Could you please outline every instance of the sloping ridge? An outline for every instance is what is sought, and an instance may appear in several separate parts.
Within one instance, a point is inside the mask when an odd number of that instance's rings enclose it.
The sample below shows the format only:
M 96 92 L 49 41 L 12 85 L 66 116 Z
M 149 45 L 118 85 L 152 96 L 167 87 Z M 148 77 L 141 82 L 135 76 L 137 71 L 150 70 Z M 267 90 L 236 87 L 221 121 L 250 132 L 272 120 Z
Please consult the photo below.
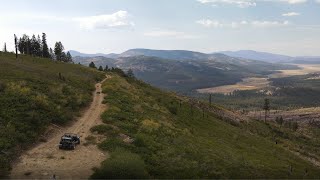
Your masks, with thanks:
M 84 139 L 90 135 L 90 128 L 94 126 L 102 123 L 100 116 L 102 112 L 106 110 L 106 105 L 103 104 L 104 95 L 101 89 L 102 84 L 107 78 L 101 82 L 96 84 L 96 89 L 93 94 L 93 100 L 88 109 L 86 109 L 82 116 L 70 127 L 62 128 L 45 142 L 39 144 L 26 152 L 21 156 L 16 164 L 14 164 L 11 173 L 11 178 L 16 179 L 26 178 L 35 179 L 33 178 L 42 179 L 51 179 L 55 174 L 56 178 L 71 179 L 69 178 L 77 179 L 88 178 L 93 173 L 92 168 L 95 167 L 99 167 L 101 162 L 107 158 L 108 154 L 99 150 L 95 145 L 89 145 L 87 146 L 83 145 Z M 59 150 L 58 144 L 61 137 L 65 132 L 75 133 L 81 136 L 81 144 L 77 146 L 75 150 L 71 151 L 65 150 Z

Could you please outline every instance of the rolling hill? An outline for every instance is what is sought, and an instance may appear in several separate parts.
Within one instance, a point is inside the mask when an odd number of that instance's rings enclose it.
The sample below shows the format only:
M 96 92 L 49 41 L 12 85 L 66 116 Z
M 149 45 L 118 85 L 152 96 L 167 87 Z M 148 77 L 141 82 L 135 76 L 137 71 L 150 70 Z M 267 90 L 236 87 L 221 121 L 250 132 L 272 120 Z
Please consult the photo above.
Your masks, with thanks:
M 91 101 L 95 82 L 99 81 L 104 78 L 104 73 L 79 65 L 70 64 L 59 62 L 54 62 L 48 59 L 34 57 L 22 55 L 17 60 L 14 54 L 0 52 L 0 177 L 6 176 L 10 167 L 10 163 L 17 158 L 21 151 L 40 139 L 40 141 L 50 124 L 65 125 L 79 115 L 80 111 L 88 105 Z
M 209 55 L 187 51 L 169 51 L 160 57 L 156 57 L 157 53 L 162 53 L 165 51 L 135 50 L 129 51 L 130 53 L 125 52 L 126 56 L 120 56 L 116 59 L 112 59 L 104 57 L 94 57 L 90 58 L 82 57 L 75 57 L 74 59 L 76 63 L 80 62 L 81 64 L 88 65 L 91 61 L 100 66 L 118 67 L 125 70 L 132 69 L 134 73 L 138 78 L 158 87 L 185 93 L 189 93 L 197 89 L 217 86 L 235 83 L 241 81 L 242 78 L 254 76 L 261 77 L 272 73 L 273 71 L 281 69 L 293 69 L 297 67 L 290 65 L 275 64 L 253 60 L 241 59 L 227 56 L 223 54 L 215 54 Z M 184 55 L 177 59 L 165 59 L 164 56 L 174 58 L 178 55 L 176 53 Z M 140 52 L 144 52 L 146 51 L 149 53 L 143 53 L 152 56 L 138 55 Z

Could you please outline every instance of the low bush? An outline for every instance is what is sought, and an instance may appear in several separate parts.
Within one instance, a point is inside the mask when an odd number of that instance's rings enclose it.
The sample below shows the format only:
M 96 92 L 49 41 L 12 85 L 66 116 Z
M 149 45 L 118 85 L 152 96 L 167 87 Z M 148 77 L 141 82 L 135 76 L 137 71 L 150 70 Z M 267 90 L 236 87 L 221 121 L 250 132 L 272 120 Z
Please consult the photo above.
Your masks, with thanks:
M 113 153 L 112 151 L 110 158 L 104 161 L 102 164 L 100 169 L 95 169 L 95 171 L 91 178 L 96 179 L 140 179 L 149 178 L 149 176 L 145 168 L 146 167 L 144 162 L 140 157 L 138 154 L 135 154 L 125 150 L 121 149 L 116 149 Z

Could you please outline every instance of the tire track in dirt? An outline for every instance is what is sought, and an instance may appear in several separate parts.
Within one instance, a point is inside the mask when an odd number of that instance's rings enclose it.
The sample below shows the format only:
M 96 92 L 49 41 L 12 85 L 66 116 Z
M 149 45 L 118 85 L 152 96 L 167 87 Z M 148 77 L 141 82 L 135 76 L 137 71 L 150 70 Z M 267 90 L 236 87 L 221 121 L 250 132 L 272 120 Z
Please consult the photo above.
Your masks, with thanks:
M 91 135 L 90 128 L 95 125 L 102 123 L 100 116 L 107 107 L 102 103 L 104 99 L 104 95 L 102 91 L 101 85 L 107 78 L 101 82 L 96 84 L 96 89 L 93 95 L 93 100 L 88 109 L 86 109 L 82 116 L 70 127 L 62 128 L 46 142 L 41 143 L 24 153 L 19 159 L 16 164 L 14 164 L 11 173 L 11 178 L 16 179 L 48 179 L 53 177 L 53 175 L 60 179 L 87 179 L 93 172 L 92 168 L 99 167 L 101 162 L 109 156 L 104 152 L 100 151 L 96 145 L 89 145 L 85 146 L 83 145 L 85 137 Z M 67 150 L 59 150 L 58 145 L 61 137 L 65 132 L 75 133 L 81 136 L 81 144 L 77 146 L 75 150 L 71 151 Z

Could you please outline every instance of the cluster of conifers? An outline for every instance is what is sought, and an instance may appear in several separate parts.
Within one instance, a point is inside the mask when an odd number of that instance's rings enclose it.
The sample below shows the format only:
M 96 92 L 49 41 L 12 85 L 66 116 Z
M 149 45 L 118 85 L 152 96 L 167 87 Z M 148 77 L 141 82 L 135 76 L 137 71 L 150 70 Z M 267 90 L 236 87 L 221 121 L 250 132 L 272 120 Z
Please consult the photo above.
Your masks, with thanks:
M 14 36 L 16 53 L 18 56 L 18 51 L 22 54 L 29 55 L 37 57 L 51 58 L 51 59 L 64 62 L 72 62 L 72 57 L 70 53 L 71 52 L 64 52 L 64 47 L 60 41 L 55 43 L 54 49 L 48 47 L 46 35 L 47 34 L 43 33 L 41 38 L 40 35 L 35 36 L 34 33 L 30 38 L 29 36 L 25 34 L 22 37 L 18 38 L 15 34 Z M 7 47 L 5 43 L 3 51 L 7 53 Z

